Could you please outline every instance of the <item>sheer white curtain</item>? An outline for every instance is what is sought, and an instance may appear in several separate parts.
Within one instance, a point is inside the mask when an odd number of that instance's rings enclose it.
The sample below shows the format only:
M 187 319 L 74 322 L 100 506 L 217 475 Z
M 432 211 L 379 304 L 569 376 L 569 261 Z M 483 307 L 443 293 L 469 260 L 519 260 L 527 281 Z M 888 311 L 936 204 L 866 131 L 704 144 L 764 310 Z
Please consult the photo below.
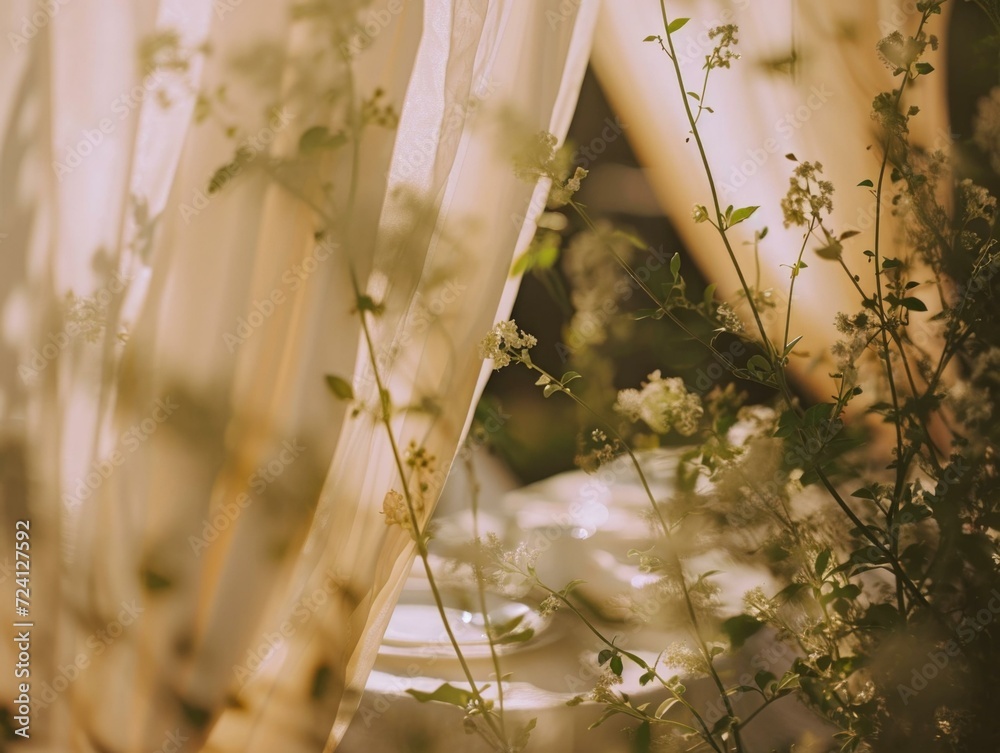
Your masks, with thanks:
M 512 173 L 511 152 L 539 129 L 565 135 L 589 51 L 596 2 L 489 0 L 302 0 L 146 0 L 125 4 L 94 0 L 41 3 L 13 0 L 3 10 L 8 43 L 0 48 L 0 268 L 4 529 L 30 519 L 33 566 L 31 583 L 33 740 L 40 750 L 148 752 L 185 740 L 183 750 L 254 751 L 333 749 L 347 727 L 414 551 L 411 540 L 380 515 L 384 496 L 402 487 L 388 433 L 378 423 L 381 379 L 394 404 L 393 437 L 404 455 L 411 443 L 436 459 L 424 477 L 429 515 L 485 377 L 475 344 L 513 302 L 510 261 L 530 238 L 548 186 L 523 184 Z M 351 383 L 356 401 L 337 400 L 326 375 Z M 9 672 L 0 682 L 5 699 L 16 696 Z M 13 642 L 6 639 L 0 653 L 9 667 Z M 359 324 L 366 306 L 371 349 Z M 1 585 L 11 604 L 14 582 L 9 577 Z
M 845 243 L 846 253 L 860 275 L 870 271 L 861 252 L 872 245 L 875 200 L 859 181 L 878 178 L 881 136 L 870 116 L 873 97 L 899 84 L 875 53 L 878 40 L 896 29 L 912 35 L 921 17 L 913 2 L 901 0 L 837 3 L 813 0 L 666 0 L 668 18 L 691 18 L 674 39 L 689 89 L 700 91 L 704 61 L 714 45 L 706 33 L 713 27 L 734 23 L 740 27 L 740 60 L 711 74 L 706 103 L 716 111 L 704 114 L 699 123 L 719 188 L 721 206 L 761 205 L 752 219 L 733 231 L 745 270 L 753 273 L 753 253 L 741 242 L 752 241 L 754 230 L 767 225 L 770 234 L 761 247 L 761 288 L 773 288 L 781 300 L 778 311 L 783 313 L 790 271 L 801 243 L 801 228 L 784 229 L 778 200 L 785 195 L 793 165 L 783 156 L 792 152 L 800 161 L 819 161 L 836 188 L 830 227 L 838 231 L 860 230 L 863 234 Z M 641 42 L 647 35 L 664 34 L 659 0 L 603 5 L 594 40 L 593 64 L 611 103 L 628 127 L 629 137 L 664 208 L 709 280 L 719 283 L 719 291 L 730 300 L 740 285 L 711 227 L 691 221 L 693 204 L 710 204 L 711 197 L 695 142 L 684 143 L 690 132 L 670 61 L 656 44 Z M 817 362 L 837 336 L 833 324 L 833 313 L 860 311 L 859 295 L 841 270 L 808 251 L 804 259 L 809 266 L 796 281 L 793 336 L 804 335 L 801 350 L 809 350 L 811 359 L 793 359 L 792 366 L 822 400 L 828 395 L 829 362 Z M 928 53 L 938 73 L 917 79 L 907 92 L 907 103 L 921 107 L 911 124 L 912 143 L 947 151 L 949 144 L 943 53 Z M 885 209 L 882 241 L 890 250 L 898 240 L 899 228 Z M 944 17 L 936 17 L 928 32 L 944 37 L 948 4 Z M 930 332 L 924 345 L 933 348 Z

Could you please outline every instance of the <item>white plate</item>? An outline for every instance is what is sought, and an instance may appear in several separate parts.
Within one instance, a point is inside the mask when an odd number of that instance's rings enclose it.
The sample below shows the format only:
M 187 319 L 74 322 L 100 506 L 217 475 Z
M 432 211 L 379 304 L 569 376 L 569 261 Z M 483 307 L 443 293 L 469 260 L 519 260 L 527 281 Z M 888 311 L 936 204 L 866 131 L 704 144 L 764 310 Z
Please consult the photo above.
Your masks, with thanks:
M 380 654 L 387 655 L 454 656 L 454 650 L 443 625 L 440 613 L 429 591 L 404 591 L 392 615 L 380 649 Z M 494 629 L 505 628 L 496 644 L 501 653 L 521 647 L 534 646 L 552 622 L 525 603 L 487 593 L 487 607 L 490 623 Z M 484 616 L 477 607 L 479 599 L 477 594 L 447 592 L 442 595 L 446 605 L 445 612 L 452 631 L 466 658 L 489 657 L 490 651 Z

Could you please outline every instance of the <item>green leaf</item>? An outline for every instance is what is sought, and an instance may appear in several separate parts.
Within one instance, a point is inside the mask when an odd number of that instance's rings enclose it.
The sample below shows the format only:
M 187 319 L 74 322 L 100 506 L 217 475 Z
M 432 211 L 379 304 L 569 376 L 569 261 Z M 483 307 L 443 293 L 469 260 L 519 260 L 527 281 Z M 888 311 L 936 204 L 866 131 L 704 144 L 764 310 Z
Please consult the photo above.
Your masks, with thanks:
M 336 148 L 346 142 L 346 137 L 343 133 L 331 134 L 329 130 L 326 126 L 315 126 L 304 131 L 300 137 L 298 147 L 300 152 L 305 153 L 321 149 L 327 149 Z
M 376 303 L 374 299 L 367 295 L 362 294 L 357 297 L 356 306 L 358 312 L 368 311 L 376 315 L 383 314 L 385 309 L 384 304 Z
M 729 226 L 731 227 L 742 222 L 752 216 L 759 207 L 760 206 L 747 206 L 734 211 L 729 221 Z
M 841 244 L 838 240 L 834 239 L 827 245 L 816 249 L 816 254 L 824 259 L 831 260 L 838 260 L 841 258 L 843 249 Z
M 700 96 L 696 93 L 692 91 L 687 91 L 689 92 L 686 92 L 688 96 L 695 100 L 700 102 Z
M 747 640 L 764 627 L 764 623 L 754 617 L 745 614 L 741 614 L 725 620 L 722 624 L 721 628 L 728 638 L 733 649 L 737 649 L 743 646 Z
M 494 639 L 494 643 L 498 645 L 515 644 L 525 642 L 534 637 L 535 632 L 533 628 L 527 628 L 522 630 L 508 633 L 500 636 Z
M 547 398 L 556 392 L 562 389 L 560 385 L 555 383 L 550 383 L 544 387 L 543 392 L 543 397 Z
M 680 702 L 680 699 L 671 696 L 662 702 L 657 709 L 654 715 L 658 719 L 663 717 L 672 707 Z
M 860 234 L 860 231 L 854 230 L 849 230 L 842 233 L 838 239 L 842 241 Z
M 915 68 L 918 74 L 927 75 L 935 70 L 933 66 L 929 63 L 923 62 L 919 62 L 915 64 Z
M 716 288 L 717 288 L 717 283 L 712 283 L 707 285 L 704 292 L 704 303 L 708 306 L 713 302 Z
M 777 679 L 775 675 L 765 670 L 761 670 L 755 674 L 754 679 L 756 686 L 762 691 L 766 691 L 772 683 L 777 683 Z
M 173 584 L 171 579 L 149 568 L 144 568 L 141 574 L 143 586 L 150 591 L 162 591 L 170 588 Z
M 667 34 L 672 34 L 678 31 L 686 25 L 690 19 L 685 17 L 686 18 L 678 18 L 668 24 L 667 29 Z
M 866 179 L 857 184 L 860 187 L 874 187 L 874 184 L 872 180 L 868 179 Z
M 657 41 L 660 37 L 656 35 L 649 35 L 643 39 L 643 42 L 650 42 Z
M 733 718 L 729 716 L 724 716 L 716 722 L 711 731 L 712 736 L 717 735 L 725 732 L 731 728 L 733 720 Z
M 895 258 L 884 258 L 882 262 L 882 269 L 888 269 L 899 268 L 903 266 L 902 262 Z
M 792 583 L 780 591 L 773 597 L 775 601 L 787 602 L 794 598 L 799 592 L 806 588 L 806 585 L 802 583 Z
M 758 354 L 751 357 L 747 363 L 747 368 L 757 379 L 764 379 L 768 378 L 772 371 L 770 362 L 765 357 Z
M 313 677 L 310 694 L 311 698 L 318 700 L 324 698 L 329 689 L 332 687 L 333 674 L 329 665 L 325 664 L 321 664 L 315 671 Z
M 354 400 L 354 395 L 351 384 L 342 378 L 335 375 L 327 374 L 325 378 L 327 386 L 336 397 L 343 400 Z
M 651 749 L 651 726 L 649 721 L 643 721 L 635 731 L 632 738 L 632 753 L 648 753 Z
M 610 660 L 614 654 L 613 650 L 608 649 L 604 649 L 599 652 L 598 657 L 598 661 L 600 666 L 602 666 Z
M 602 724 L 611 717 L 620 712 L 617 708 L 606 708 L 600 717 L 588 727 L 588 731 L 594 729 Z
M 574 380 L 582 378 L 582 375 L 574 371 L 568 371 L 561 376 L 560 382 L 564 385 L 568 384 Z
M 445 683 L 430 693 L 420 691 L 413 689 L 406 689 L 408 693 L 421 703 L 432 702 L 439 702 L 464 708 L 468 706 L 472 698 L 472 696 L 470 692 Z
M 901 299 L 900 305 L 911 311 L 926 312 L 928 309 L 925 303 L 921 299 L 914 297 L 905 297 Z
M 609 666 L 612 672 L 617 676 L 621 677 L 624 668 L 623 665 L 623 661 L 620 655 L 616 655 L 611 658 Z
M 831 550 L 828 548 L 822 551 L 817 557 L 814 566 L 814 571 L 818 577 L 822 577 L 824 574 L 829 564 L 832 554 Z
M 671 258 L 670 263 L 670 271 L 673 277 L 676 279 L 679 273 L 681 266 L 681 259 L 679 253 L 675 253 Z
M 208 709 L 189 703 L 185 701 L 181 701 L 180 705 L 185 718 L 191 725 L 197 729 L 204 729 L 212 719 L 212 712 Z
M 795 346 L 803 337 L 802 335 L 796 337 L 788 343 L 785 347 L 783 352 L 783 356 L 787 356 L 791 353 Z
M 530 738 L 530 734 L 536 726 L 537 722 L 537 718 L 532 718 L 517 732 L 512 742 L 513 752 L 518 753 L 526 747 Z

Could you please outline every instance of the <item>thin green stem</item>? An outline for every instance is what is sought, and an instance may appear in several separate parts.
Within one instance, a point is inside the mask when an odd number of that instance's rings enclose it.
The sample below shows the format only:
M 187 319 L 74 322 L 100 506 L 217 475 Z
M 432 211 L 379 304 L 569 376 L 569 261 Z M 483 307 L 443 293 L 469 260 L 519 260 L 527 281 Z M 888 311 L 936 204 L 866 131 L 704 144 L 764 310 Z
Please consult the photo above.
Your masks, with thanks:
M 416 507 L 407 479 L 404 461 L 393 430 L 389 395 L 384 383 L 375 354 L 376 352 L 367 319 L 366 311 L 360 309 L 358 312 L 376 385 L 379 392 L 379 419 L 385 427 L 399 476 L 407 509 L 413 528 L 413 536 L 435 604 L 450 642 L 470 687 L 474 702 L 486 724 L 499 742 L 498 749 L 506 751 L 509 747 L 503 734 L 491 715 L 488 704 L 483 697 L 449 622 L 442 597 L 430 564 L 426 536 L 416 511 Z M 362 295 L 356 275 L 352 267 L 351 278 L 356 299 L 361 301 Z
M 549 379 L 551 383 L 560 384 L 561 390 L 582 408 L 595 417 L 613 436 L 628 455 L 652 508 L 657 516 L 665 538 L 681 589 L 693 635 L 705 660 L 709 673 L 721 696 L 731 718 L 736 718 L 723 682 L 714 664 L 712 655 L 702 634 L 700 623 L 683 569 L 683 564 L 674 545 L 670 526 L 653 492 L 640 462 L 629 445 L 611 423 L 598 413 L 587 403 L 543 369 L 532 362 L 519 359 L 524 365 Z M 735 731 L 736 723 L 734 720 L 734 737 L 738 752 L 742 750 L 738 735 Z
M 800 265 L 810 236 L 816 225 L 816 216 L 814 215 L 806 232 L 795 263 L 792 269 L 788 298 L 786 309 L 786 317 L 784 333 L 782 344 L 782 357 L 788 346 L 790 333 L 791 313 L 793 303 L 794 287 L 800 271 Z
M 687 118 L 691 128 L 691 132 L 695 140 L 708 182 L 718 225 L 717 229 L 725 247 L 744 293 L 749 301 L 754 318 L 763 343 L 769 355 L 773 358 L 775 350 L 768 337 L 759 312 L 752 298 L 751 291 L 724 226 L 725 219 L 719 198 L 717 188 L 705 148 L 687 97 L 682 94 L 686 91 L 683 75 L 674 47 L 665 6 L 665 0 L 660 0 L 661 11 L 669 53 L 679 87 Z
M 487 607 L 485 585 L 481 566 L 475 564 L 474 569 L 480 608 L 483 618 L 492 661 L 497 681 L 499 720 L 504 739 L 507 740 L 504 707 L 503 677 L 493 635 L 492 625 Z M 478 545 L 480 541 L 479 518 L 479 498 L 480 486 L 476 477 L 472 453 L 468 453 L 464 459 L 465 468 L 469 479 L 471 508 L 472 512 L 473 536 Z

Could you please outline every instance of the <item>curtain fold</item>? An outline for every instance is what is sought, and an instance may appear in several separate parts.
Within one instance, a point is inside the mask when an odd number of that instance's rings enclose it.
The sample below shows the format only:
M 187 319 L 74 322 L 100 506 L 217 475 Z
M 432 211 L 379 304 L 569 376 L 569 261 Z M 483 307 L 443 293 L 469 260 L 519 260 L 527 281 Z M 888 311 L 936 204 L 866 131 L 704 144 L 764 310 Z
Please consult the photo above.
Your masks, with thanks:
M 766 10 L 749 0 L 666 0 L 667 17 L 692 19 L 673 37 L 688 87 L 700 89 L 705 58 L 716 44 L 708 36 L 709 29 L 731 23 L 739 26 L 741 59 L 711 74 L 706 103 L 716 111 L 702 114 L 699 124 L 716 180 L 722 207 L 760 205 L 753 218 L 731 232 L 745 270 L 753 270 L 752 254 L 743 243 L 752 242 L 754 231 L 766 226 L 770 233 L 761 246 L 761 289 L 773 288 L 778 307 L 773 323 L 780 338 L 789 274 L 802 240 L 800 228 L 785 228 L 778 200 L 786 194 L 793 165 L 784 156 L 792 153 L 799 161 L 819 161 L 836 188 L 829 226 L 838 232 L 857 229 L 862 235 L 845 243 L 845 252 L 862 276 L 868 268 L 860 252 L 871 247 L 874 224 L 874 198 L 858 183 L 878 176 L 881 134 L 870 116 L 873 97 L 899 84 L 876 54 L 878 39 L 897 29 L 912 35 L 921 17 L 912 2 L 829 3 L 818 0 L 785 0 L 768 4 Z M 660 2 L 604 4 L 594 39 L 593 65 L 613 107 L 628 125 L 628 134 L 663 208 L 706 276 L 727 300 L 736 300 L 739 282 L 711 226 L 691 221 L 694 204 L 711 205 L 711 196 L 695 142 L 685 143 L 690 133 L 670 61 L 656 44 L 641 42 L 648 35 L 664 34 Z M 833 314 L 861 310 L 857 292 L 843 273 L 808 250 L 803 260 L 810 266 L 796 280 L 792 338 L 801 335 L 810 357 L 792 359 L 791 365 L 805 388 L 821 399 L 827 398 L 830 363 L 822 358 L 837 337 Z M 912 121 L 912 143 L 931 149 L 950 149 L 944 72 L 915 80 L 908 90 L 905 104 L 920 106 L 920 115 Z M 883 241 L 889 257 L 903 230 L 889 211 L 883 210 Z M 937 17 L 929 32 L 944 35 L 948 4 L 943 17 Z M 944 55 L 930 52 L 934 67 L 944 69 Z M 922 340 L 932 352 L 937 338 L 928 330 Z M 739 311 L 750 322 L 746 306 Z
M 334 749 L 350 720 L 414 551 L 411 539 L 382 516 L 383 499 L 407 483 L 420 486 L 425 515 L 430 515 L 486 376 L 475 344 L 512 303 L 511 260 L 529 241 L 548 186 L 526 184 L 513 176 L 512 152 L 542 129 L 564 137 L 587 59 L 597 3 L 431 0 L 265 2 L 261 0 L 145 0 L 122 7 L 97 0 L 78 0 L 55 8 L 23 46 L 3 51 L 1 240 L 3 517 L 32 520 L 35 639 L 33 740 L 42 750 L 146 752 L 183 737 L 185 750 L 252 751 Z M 391 397 L 393 438 L 402 457 L 433 457 L 425 468 L 398 467 L 390 436 L 378 420 L 382 403 L 379 382 Z M 36 5 L 11 3 L 7 26 L 31 24 Z M 353 402 L 332 394 L 328 376 L 339 391 L 351 384 Z

